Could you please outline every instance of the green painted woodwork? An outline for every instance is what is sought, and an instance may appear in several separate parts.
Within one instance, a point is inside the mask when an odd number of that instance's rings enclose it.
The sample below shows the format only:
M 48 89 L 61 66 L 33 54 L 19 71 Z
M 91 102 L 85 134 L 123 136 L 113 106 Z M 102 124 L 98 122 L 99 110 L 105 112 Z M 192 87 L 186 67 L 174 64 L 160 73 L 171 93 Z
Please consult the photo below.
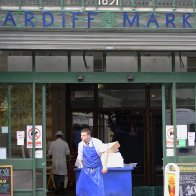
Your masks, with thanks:
M 46 169 L 46 130 L 45 132 L 46 128 L 46 85 L 43 84 L 42 87 L 42 121 L 43 125 L 42 123 L 43 130 L 44 130 L 42 134 L 43 134 L 43 141 L 42 139 L 43 145 L 43 159 L 41 161 L 41 165 L 43 169 L 43 194 L 46 195 L 47 191 L 47 184 L 46 180 L 47 182 Z M 36 164 L 37 166 L 37 163 Z
M 172 82 L 179 83 L 196 83 L 196 73 L 192 72 L 192 73 L 188 72 L 178 73 L 173 73 L 171 72 L 165 73 L 153 72 L 155 73 L 150 72 L 144 73 L 146 72 L 135 72 L 131 73 L 121 72 L 84 72 L 80 73 L 72 72 L 60 73 L 56 72 L 50 73 L 43 73 L 39 72 L 35 73 L 27 72 L 0 72 L 0 83 L 14 83 L 18 84 L 23 83 L 33 83 L 34 81 L 37 83 L 93 83 L 174 83 Z M 81 74 L 84 76 L 84 80 L 79 82 L 78 79 L 78 75 L 82 75 Z M 133 76 L 133 80 L 132 81 L 128 81 L 127 77 L 128 77 L 129 74 Z
M 176 147 L 175 143 L 176 144 L 177 135 L 176 122 L 176 83 L 173 83 L 172 88 L 172 105 L 171 109 L 172 113 L 172 123 L 174 126 L 174 153 L 175 157 L 176 158 L 176 154 L 177 152 Z M 176 161 L 174 162 L 177 162 L 177 159 L 174 160 Z
M 33 167 L 33 196 L 36 196 L 36 172 L 35 157 L 35 109 L 36 111 L 35 104 L 36 100 L 35 95 L 36 97 L 35 93 L 36 95 L 35 88 L 35 82 L 33 82 L 33 89 L 32 87 L 33 91 L 32 95 L 33 97 L 33 104 L 32 117 L 33 133 L 33 139 L 32 137 L 33 143 L 33 157 L 32 161 Z
M 11 128 L 11 86 L 9 86 L 8 89 L 8 135 L 9 133 L 8 138 L 8 156 L 10 159 L 11 155 L 11 149 L 12 145 L 11 142 L 12 144 L 11 137 L 11 130 L 10 132 Z
M 32 196 L 32 190 L 31 189 L 29 190 L 20 190 L 14 191 L 14 196 Z M 35 195 L 38 196 L 43 196 L 43 190 L 36 190 Z
M 162 134 L 162 139 L 163 137 L 162 141 L 163 141 L 162 145 L 163 151 L 163 165 L 167 165 L 165 163 L 166 159 L 165 161 L 166 153 L 166 144 L 165 146 L 166 142 L 165 143 L 166 139 L 166 131 L 164 131 L 166 126 L 166 91 L 165 93 L 166 89 L 166 85 L 164 84 L 162 84 L 162 131 L 163 129 Z
M 11 159 L 1 160 L 1 164 L 3 165 L 7 165 L 11 164 L 13 165 L 13 169 L 16 170 L 20 170 L 24 169 L 25 170 L 29 170 L 33 168 L 33 159 L 24 159 L 20 158 L 22 159 Z M 42 159 L 35 159 L 35 162 L 36 168 L 41 168 L 45 167 L 45 165 Z

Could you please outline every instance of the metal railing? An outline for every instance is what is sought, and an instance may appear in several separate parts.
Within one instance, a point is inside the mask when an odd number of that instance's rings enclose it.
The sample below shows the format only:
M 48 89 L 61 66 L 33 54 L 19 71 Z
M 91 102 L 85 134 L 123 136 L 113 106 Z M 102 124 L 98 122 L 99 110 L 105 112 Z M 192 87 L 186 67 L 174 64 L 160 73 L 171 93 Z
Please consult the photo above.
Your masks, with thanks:
M 183 8 L 187 9 L 188 8 L 195 9 L 195 6 L 196 0 L 0 0 L 0 7 L 13 7 L 13 6 L 21 8 L 24 7 L 36 7 L 40 9 L 49 8 L 59 8 L 63 9 L 67 7 L 101 7 L 99 6 L 104 7 L 116 8 L 120 7 L 139 8 L 172 8 L 174 9 L 179 8 Z

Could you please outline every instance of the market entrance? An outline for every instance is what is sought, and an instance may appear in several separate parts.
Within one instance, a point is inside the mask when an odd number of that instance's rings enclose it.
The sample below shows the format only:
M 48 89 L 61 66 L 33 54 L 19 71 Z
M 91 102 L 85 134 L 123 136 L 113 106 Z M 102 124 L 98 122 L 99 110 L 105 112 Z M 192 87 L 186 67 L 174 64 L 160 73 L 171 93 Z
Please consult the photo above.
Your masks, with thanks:
M 89 126 L 93 132 L 93 136 L 99 138 L 106 143 L 118 140 L 121 146 L 120 151 L 126 164 L 133 163 L 138 163 L 136 170 L 134 171 L 133 184 L 136 185 L 163 185 L 163 180 L 162 169 L 163 165 L 162 160 L 163 155 L 162 150 L 162 109 L 161 84 L 68 84 L 64 85 L 55 85 L 55 88 L 51 87 L 56 95 L 56 101 L 65 106 L 64 110 L 61 105 L 53 103 L 55 107 L 56 112 L 53 112 L 56 120 L 53 123 L 53 127 L 57 126 L 56 130 L 64 128 L 61 124 L 63 115 L 65 120 L 66 137 L 70 145 L 73 156 L 77 154 L 77 145 L 80 140 L 80 130 L 85 126 Z M 66 100 L 63 104 L 62 100 Z

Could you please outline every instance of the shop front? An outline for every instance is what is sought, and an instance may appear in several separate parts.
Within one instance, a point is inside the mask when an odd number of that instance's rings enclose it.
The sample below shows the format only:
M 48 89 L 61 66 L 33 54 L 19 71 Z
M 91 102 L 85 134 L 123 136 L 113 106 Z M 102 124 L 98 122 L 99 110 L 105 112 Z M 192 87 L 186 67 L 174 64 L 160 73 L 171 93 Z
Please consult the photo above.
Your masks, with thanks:
M 196 79 L 196 40 L 194 16 L 195 4 L 191 0 L 181 4 L 177 1 L 166 4 L 162 2 L 126 2 L 117 2 L 106 6 L 103 1 L 95 5 L 91 2 L 81 4 L 75 0 L 73 4 L 62 1 L 55 1 L 48 4 L 44 1 L 40 4 L 32 3 L 32 5 L 26 4 L 7 4 L 3 0 L 0 5 L 2 11 L 0 15 L 0 161 L 0 165 L 13 165 L 13 187 L 14 195 L 46 195 L 48 182 L 47 177 L 49 160 L 46 158 L 49 142 L 54 139 L 55 132 L 59 129 L 63 131 L 71 149 L 71 156 L 69 165 L 70 173 L 68 185 L 74 185 L 74 179 L 72 178 L 74 162 L 77 152 L 77 145 L 80 139 L 80 131 L 83 126 L 90 126 L 93 132 L 93 136 L 98 137 L 106 143 L 117 140 L 121 143 L 120 151 L 126 164 L 133 163 L 138 163 L 133 175 L 133 186 L 163 186 L 164 173 L 163 169 L 167 163 L 177 163 L 181 165 L 192 164 L 195 168 L 195 141 Z

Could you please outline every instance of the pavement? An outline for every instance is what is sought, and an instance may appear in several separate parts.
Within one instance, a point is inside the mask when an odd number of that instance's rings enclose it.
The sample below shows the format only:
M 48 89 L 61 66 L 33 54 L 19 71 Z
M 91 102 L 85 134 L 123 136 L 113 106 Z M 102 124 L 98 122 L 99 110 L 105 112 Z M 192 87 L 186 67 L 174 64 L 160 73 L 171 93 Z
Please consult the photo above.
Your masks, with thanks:
M 64 189 L 62 193 L 55 194 L 55 191 L 51 189 L 52 190 L 48 190 L 47 195 L 48 196 L 58 196 L 56 195 L 62 196 L 60 195 L 69 196 L 76 196 L 75 190 L 74 186 L 73 189 L 71 186 L 70 188 Z

